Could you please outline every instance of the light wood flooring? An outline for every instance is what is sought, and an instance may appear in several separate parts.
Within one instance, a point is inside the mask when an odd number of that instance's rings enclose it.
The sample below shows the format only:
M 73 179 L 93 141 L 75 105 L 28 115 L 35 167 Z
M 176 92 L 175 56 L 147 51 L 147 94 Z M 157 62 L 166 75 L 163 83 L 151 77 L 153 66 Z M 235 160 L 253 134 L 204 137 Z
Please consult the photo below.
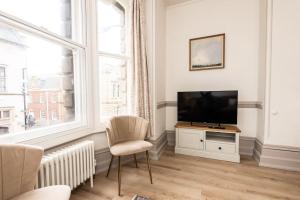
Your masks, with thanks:
M 256 163 L 251 157 L 242 157 L 240 164 L 182 155 L 175 154 L 166 150 L 159 161 L 151 161 L 152 167 L 153 185 L 150 184 L 149 176 L 145 159 L 138 162 L 140 167 L 136 170 L 134 162 L 122 166 L 122 196 L 118 198 L 117 191 L 117 171 L 114 167 L 111 171 L 109 178 L 106 178 L 104 173 L 96 175 L 93 189 L 90 189 L 88 184 L 79 188 L 72 192 L 71 200 L 82 200 L 87 199 L 91 200 L 114 199 L 131 200 L 135 193 L 147 197 L 153 200 L 215 200 L 219 199 L 230 200 L 242 199 L 249 200 L 265 200 L 269 199 L 300 200 L 300 173 L 261 167 L 257 167 Z

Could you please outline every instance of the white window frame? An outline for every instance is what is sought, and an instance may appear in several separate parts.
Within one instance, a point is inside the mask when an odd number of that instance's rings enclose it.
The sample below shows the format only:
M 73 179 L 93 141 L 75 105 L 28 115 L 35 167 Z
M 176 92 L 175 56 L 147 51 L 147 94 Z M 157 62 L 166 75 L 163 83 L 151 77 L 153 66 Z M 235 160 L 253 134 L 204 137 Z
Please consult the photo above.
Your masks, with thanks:
M 0 136 L 0 143 L 20 143 L 33 144 L 48 148 L 88 135 L 94 132 L 94 123 L 92 115 L 93 110 L 91 106 L 93 103 L 93 98 L 91 97 L 93 93 L 92 88 L 93 81 L 92 77 L 93 71 L 88 69 L 92 69 L 94 64 L 91 59 L 91 49 L 90 44 L 92 44 L 91 37 L 87 36 L 90 34 L 91 25 L 88 19 L 91 18 L 88 14 L 88 10 L 92 9 L 90 1 L 83 0 L 81 5 L 83 9 L 82 18 L 83 23 L 82 32 L 83 40 L 82 44 L 54 33 L 6 13 L 0 11 L 0 21 L 5 23 L 7 25 L 22 31 L 24 31 L 46 40 L 53 42 L 69 49 L 72 49 L 80 51 L 80 55 L 73 57 L 79 61 L 74 63 L 74 78 L 75 106 L 76 118 L 74 121 L 47 127 L 34 129 L 22 132 L 16 133 L 12 133 Z
M 97 83 L 94 87 L 94 104 L 95 110 L 99 111 L 94 113 L 94 118 L 96 122 L 99 122 L 95 124 L 95 130 L 97 131 L 101 131 L 105 130 L 104 122 L 103 121 L 100 117 L 101 107 L 99 101 L 100 103 L 99 82 L 100 84 L 99 75 L 99 66 L 98 62 L 100 57 L 102 56 L 112 58 L 124 60 L 126 60 L 128 64 L 126 65 L 130 66 L 132 63 L 132 53 L 131 49 L 127 51 L 126 51 L 125 55 L 104 52 L 98 50 L 98 35 L 97 37 L 98 29 L 98 25 L 97 18 L 98 20 L 97 5 L 97 1 L 99 0 L 93 0 L 92 3 L 93 10 L 91 11 L 93 20 L 91 20 L 91 23 L 93 23 L 93 29 L 91 30 L 93 34 L 91 38 L 94 42 L 95 41 L 92 45 L 93 54 L 94 72 L 95 70 L 94 77 L 95 83 Z M 130 1 L 126 0 L 117 0 L 125 9 L 125 15 L 130 17 L 125 18 L 126 34 L 128 36 L 130 35 L 131 31 L 131 27 L 130 16 L 131 12 Z M 126 37 L 126 44 L 130 46 L 131 42 L 130 37 Z M 130 89 L 127 83 L 127 91 L 131 90 Z M 127 67 L 127 75 L 129 75 L 128 71 L 130 67 Z M 127 99 L 129 99 L 129 92 L 127 92 Z M 129 106 L 128 110 L 132 110 L 133 109 Z M 127 105 L 130 106 L 130 103 Z

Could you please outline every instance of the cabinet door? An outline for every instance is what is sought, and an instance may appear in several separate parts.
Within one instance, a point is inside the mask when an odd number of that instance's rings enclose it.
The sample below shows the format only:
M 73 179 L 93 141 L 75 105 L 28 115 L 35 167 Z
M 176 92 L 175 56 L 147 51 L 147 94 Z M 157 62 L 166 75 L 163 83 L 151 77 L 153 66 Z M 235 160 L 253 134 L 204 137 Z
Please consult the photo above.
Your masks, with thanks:
M 202 150 L 204 146 L 203 143 L 204 143 L 203 141 L 204 135 L 203 131 L 194 130 L 188 129 L 179 129 L 178 139 L 178 143 L 179 147 L 185 148 Z

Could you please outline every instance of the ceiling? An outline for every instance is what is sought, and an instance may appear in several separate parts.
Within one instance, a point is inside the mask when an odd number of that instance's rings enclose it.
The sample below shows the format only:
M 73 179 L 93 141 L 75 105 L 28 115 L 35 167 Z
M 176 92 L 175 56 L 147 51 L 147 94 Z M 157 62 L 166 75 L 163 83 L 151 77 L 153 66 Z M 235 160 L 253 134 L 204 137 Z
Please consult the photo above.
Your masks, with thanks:
M 167 6 L 173 5 L 181 3 L 191 1 L 189 0 L 164 0 Z

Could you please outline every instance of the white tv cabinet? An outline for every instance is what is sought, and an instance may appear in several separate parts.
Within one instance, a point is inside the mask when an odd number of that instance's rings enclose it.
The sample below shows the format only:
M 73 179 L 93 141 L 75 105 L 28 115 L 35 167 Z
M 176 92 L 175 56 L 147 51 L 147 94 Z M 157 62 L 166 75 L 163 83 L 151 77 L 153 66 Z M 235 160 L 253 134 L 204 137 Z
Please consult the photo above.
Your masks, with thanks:
M 198 124 L 192 125 L 189 123 L 184 123 L 180 122 L 175 125 L 176 131 L 176 140 L 175 153 L 202 157 L 215 159 L 228 161 L 240 163 L 239 144 L 239 135 L 241 131 L 238 127 L 234 126 L 224 126 L 224 129 L 212 128 L 202 125 Z

